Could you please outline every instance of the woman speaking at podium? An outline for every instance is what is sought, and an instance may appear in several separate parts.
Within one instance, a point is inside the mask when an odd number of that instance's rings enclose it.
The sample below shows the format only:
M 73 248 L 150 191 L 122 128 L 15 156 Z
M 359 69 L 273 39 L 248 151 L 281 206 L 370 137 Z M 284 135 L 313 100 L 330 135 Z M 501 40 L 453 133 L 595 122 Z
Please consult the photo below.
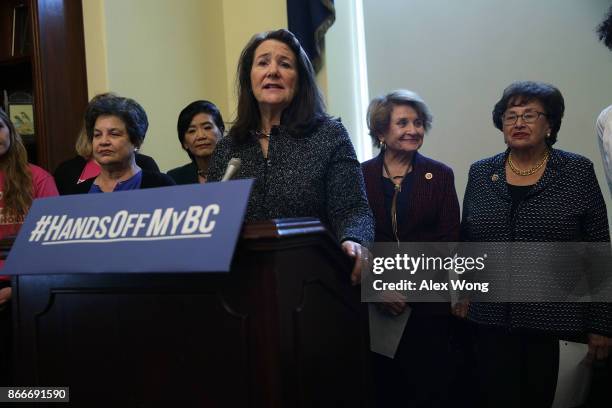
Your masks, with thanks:
M 352 277 L 354 284 L 359 278 L 361 259 L 366 257 L 367 251 L 361 246 L 373 240 L 373 220 L 367 201 L 360 166 L 347 132 L 342 124 L 326 114 L 322 97 L 315 81 L 312 65 L 297 39 L 291 32 L 281 29 L 255 35 L 243 50 L 238 65 L 238 98 L 237 117 L 227 137 L 220 140 L 214 153 L 209 169 L 208 181 L 220 181 L 230 158 L 241 158 L 242 164 L 236 178 L 254 178 L 255 182 L 251 193 L 246 217 L 247 221 L 291 217 L 317 217 L 332 230 L 345 252 L 357 260 Z

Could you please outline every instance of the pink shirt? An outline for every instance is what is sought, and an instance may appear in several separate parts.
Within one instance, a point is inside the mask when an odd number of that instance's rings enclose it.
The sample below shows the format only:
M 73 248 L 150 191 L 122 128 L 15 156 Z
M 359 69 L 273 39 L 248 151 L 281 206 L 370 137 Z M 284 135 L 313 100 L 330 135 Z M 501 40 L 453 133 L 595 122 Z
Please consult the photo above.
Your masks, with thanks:
M 94 159 L 90 159 L 86 164 L 77 182 L 77 184 L 81 183 L 91 178 L 97 177 L 101 173 L 101 169 L 98 163 Z
M 50 197 L 59 195 L 53 178 L 50 174 L 41 168 L 33 164 L 29 164 L 29 168 L 32 175 L 33 187 L 33 198 Z M 4 180 L 4 172 L 0 172 L 0 203 L 0 238 L 17 234 L 23 223 L 25 215 L 14 217 L 7 217 L 3 214 L 4 202 L 3 198 Z M 9 276 L 0 276 L 0 280 L 8 280 Z M 4 266 L 4 261 L 0 259 L 0 269 Z

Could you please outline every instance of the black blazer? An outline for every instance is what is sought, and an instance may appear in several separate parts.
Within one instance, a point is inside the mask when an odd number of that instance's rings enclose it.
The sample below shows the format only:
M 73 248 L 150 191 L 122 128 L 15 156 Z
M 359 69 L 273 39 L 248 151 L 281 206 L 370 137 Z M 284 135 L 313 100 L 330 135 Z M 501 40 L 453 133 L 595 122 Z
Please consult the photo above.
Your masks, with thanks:
M 168 175 L 161 173 L 142 170 L 142 176 L 141 189 L 160 187 L 171 186 L 176 184 Z M 79 184 L 75 185 L 73 194 L 87 194 L 89 191 L 95 179 L 96 178 L 91 178 Z
M 87 162 L 88 161 L 79 155 L 59 164 L 53 175 L 60 195 L 76 194 L 75 188 L 76 188 L 78 180 Z M 135 156 L 136 164 L 144 170 L 159 172 L 159 168 L 153 158 L 143 154 L 137 153 Z
M 197 172 L 197 166 L 192 162 L 187 164 L 170 170 L 166 173 L 179 185 L 188 184 L 195 184 L 199 183 Z

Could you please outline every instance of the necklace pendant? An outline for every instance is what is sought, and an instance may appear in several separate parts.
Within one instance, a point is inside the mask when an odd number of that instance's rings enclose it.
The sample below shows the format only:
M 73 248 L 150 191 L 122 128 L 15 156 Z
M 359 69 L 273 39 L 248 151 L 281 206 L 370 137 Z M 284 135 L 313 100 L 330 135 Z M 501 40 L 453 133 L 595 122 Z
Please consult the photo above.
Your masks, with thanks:
M 261 130 L 257 130 L 259 131 L 255 131 L 255 135 L 260 139 L 269 139 L 271 134 L 271 132 L 269 133 L 267 133 Z

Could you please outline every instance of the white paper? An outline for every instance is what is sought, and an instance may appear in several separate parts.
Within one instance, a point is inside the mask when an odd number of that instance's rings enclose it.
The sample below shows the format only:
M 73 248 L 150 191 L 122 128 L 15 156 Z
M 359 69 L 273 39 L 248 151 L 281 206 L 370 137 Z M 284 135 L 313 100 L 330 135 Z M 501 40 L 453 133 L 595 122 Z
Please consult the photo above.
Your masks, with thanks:
M 588 344 L 560 341 L 559 348 L 560 352 L 559 359 L 559 369 L 557 385 L 554 402 L 552 408 L 571 408 L 583 405 L 589 393 L 591 378 L 591 365 L 585 362 L 586 357 L 588 350 Z
M 402 314 L 397 316 L 381 311 L 374 304 L 370 303 L 369 308 L 370 347 L 372 351 L 390 358 L 394 358 L 396 352 L 404 330 L 411 313 L 411 309 L 408 305 Z

